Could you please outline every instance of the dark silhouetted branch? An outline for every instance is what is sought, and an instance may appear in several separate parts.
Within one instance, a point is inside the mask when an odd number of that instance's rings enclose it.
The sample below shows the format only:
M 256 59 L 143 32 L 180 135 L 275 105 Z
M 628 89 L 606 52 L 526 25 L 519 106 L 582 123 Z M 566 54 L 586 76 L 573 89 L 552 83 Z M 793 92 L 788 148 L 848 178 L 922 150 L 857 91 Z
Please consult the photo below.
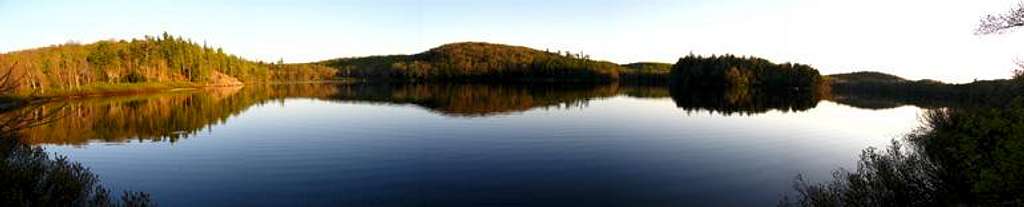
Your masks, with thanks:
M 997 34 L 1002 33 L 1015 28 L 1024 26 L 1024 2 L 1020 2 L 1016 8 L 1010 10 L 1008 13 L 996 15 L 988 15 L 982 18 L 976 32 L 977 35 Z
M 1014 70 L 1014 74 L 1013 78 L 1016 80 L 1024 80 L 1024 60 L 1016 60 L 1017 68 L 1018 69 Z
M 21 81 L 21 77 L 15 77 L 14 70 L 18 63 L 14 63 L 14 64 L 8 67 L 7 70 L 0 74 L 0 96 L 8 95 L 12 95 L 17 89 L 20 85 Z

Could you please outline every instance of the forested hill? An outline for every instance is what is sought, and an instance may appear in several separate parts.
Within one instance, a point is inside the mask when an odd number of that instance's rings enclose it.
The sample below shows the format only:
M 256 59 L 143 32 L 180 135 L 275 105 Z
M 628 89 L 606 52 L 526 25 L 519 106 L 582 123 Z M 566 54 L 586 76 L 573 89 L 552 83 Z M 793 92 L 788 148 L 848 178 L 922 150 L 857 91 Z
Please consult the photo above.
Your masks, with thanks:
M 611 81 L 619 79 L 620 66 L 612 62 L 592 60 L 586 55 L 559 52 L 541 51 L 525 47 L 476 42 L 464 42 L 443 45 L 418 54 L 406 55 L 377 56 L 354 58 L 344 58 L 322 61 L 321 64 L 339 69 L 341 76 L 357 78 L 413 80 L 496 81 Z
M 886 82 L 898 82 L 907 81 L 906 79 L 890 74 L 878 72 L 870 71 L 859 71 L 861 72 L 856 72 L 836 74 L 828 75 L 833 81 L 838 82 L 854 82 L 863 81 Z
M 856 72 L 850 73 L 829 75 L 832 89 L 837 98 L 846 99 L 858 98 L 862 99 L 867 98 L 883 100 L 893 103 L 906 103 L 926 107 L 958 105 L 956 106 L 997 105 L 1009 102 L 1013 99 L 1024 94 L 1024 85 L 1020 84 L 1020 79 L 1012 80 L 986 80 L 960 84 L 949 84 L 934 80 L 925 79 L 912 81 L 893 75 L 877 72 Z M 837 100 L 841 103 L 846 100 Z
M 160 37 L 147 36 L 142 39 L 101 41 L 89 44 L 72 43 L 0 54 L 0 74 L 5 74 L 10 70 L 13 78 L 17 79 L 19 92 L 44 93 L 55 91 L 88 91 L 97 88 L 106 88 L 133 83 L 156 85 L 170 83 L 181 85 L 228 85 L 253 82 L 334 79 L 336 71 L 331 68 L 314 64 L 292 64 L 255 62 L 233 55 L 225 53 L 222 49 L 209 47 L 163 33 Z

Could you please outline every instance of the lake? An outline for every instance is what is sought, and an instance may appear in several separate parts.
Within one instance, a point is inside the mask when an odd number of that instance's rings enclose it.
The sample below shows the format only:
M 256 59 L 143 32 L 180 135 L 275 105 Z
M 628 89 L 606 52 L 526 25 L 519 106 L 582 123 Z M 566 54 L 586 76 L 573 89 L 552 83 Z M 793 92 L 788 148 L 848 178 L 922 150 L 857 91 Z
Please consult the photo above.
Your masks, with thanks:
M 855 167 L 858 154 L 866 147 L 880 147 L 918 127 L 922 108 L 868 101 L 813 95 L 763 95 L 747 91 L 730 91 L 712 94 L 672 91 L 656 86 L 550 84 L 510 85 L 436 84 L 279 84 L 73 100 L 50 103 L 39 110 L 57 110 L 62 119 L 23 132 L 25 141 L 43 147 L 49 152 L 64 155 L 90 168 L 113 191 L 131 190 L 148 192 L 162 206 L 200 206 L 213 205 L 278 206 L 282 205 L 349 206 L 774 206 L 783 195 L 791 192 L 794 179 L 799 173 L 814 181 L 830 180 L 832 169 Z

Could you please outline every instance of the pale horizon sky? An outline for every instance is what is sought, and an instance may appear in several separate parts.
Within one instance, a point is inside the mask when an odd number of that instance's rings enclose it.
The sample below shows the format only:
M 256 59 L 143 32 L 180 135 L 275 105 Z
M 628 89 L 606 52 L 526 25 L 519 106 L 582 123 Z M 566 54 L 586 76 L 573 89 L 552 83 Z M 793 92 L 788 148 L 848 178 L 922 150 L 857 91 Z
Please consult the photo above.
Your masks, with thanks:
M 534 0 L 482 1 L 460 0 L 296 1 L 44 1 L 0 0 L 0 53 L 40 47 L 73 41 L 86 43 L 107 39 L 130 39 L 167 32 L 218 47 L 247 59 L 268 61 L 307 62 L 342 57 L 418 53 L 445 43 L 479 41 L 525 46 L 537 49 L 566 50 L 588 54 L 593 58 L 622 63 L 645 61 L 672 63 L 685 54 L 731 54 L 762 57 L 777 62 L 797 62 L 811 65 L 825 74 L 869 70 L 890 73 L 912 79 L 932 79 L 960 83 L 981 79 L 1009 78 L 1015 59 L 1024 59 L 1024 31 L 978 37 L 972 33 L 982 15 L 1007 12 L 1018 0 L 904 0 L 900 1 L 878 0 L 848 1 L 790 0 L 768 1 L 742 0 L 596 0 L 546 1 Z

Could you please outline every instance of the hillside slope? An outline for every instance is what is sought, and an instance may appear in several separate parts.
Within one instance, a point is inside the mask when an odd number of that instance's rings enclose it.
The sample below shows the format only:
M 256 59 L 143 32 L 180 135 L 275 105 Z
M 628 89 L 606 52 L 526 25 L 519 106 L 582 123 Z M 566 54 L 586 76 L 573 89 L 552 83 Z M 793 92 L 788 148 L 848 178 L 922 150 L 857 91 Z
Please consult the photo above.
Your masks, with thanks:
M 460 81 L 606 81 L 617 80 L 620 66 L 612 62 L 590 60 L 587 56 L 568 53 L 563 54 L 537 50 L 525 47 L 476 42 L 464 42 L 443 45 L 418 54 L 406 55 L 377 56 L 354 58 L 341 58 L 319 62 L 321 64 L 339 69 L 342 76 L 357 78 L 410 80 L 419 81 L 439 80 Z
M 861 101 L 860 105 L 875 108 L 894 107 L 903 104 L 911 104 L 927 108 L 945 106 L 986 105 L 1006 103 L 1016 97 L 1024 94 L 1024 85 L 1014 80 L 992 80 L 978 81 L 962 84 L 950 84 L 928 79 L 916 80 L 909 80 L 893 75 L 877 72 L 864 71 L 859 72 L 829 75 L 831 82 L 831 87 L 837 102 L 853 105 L 858 105 Z M 872 102 L 863 102 L 863 100 L 872 100 Z

